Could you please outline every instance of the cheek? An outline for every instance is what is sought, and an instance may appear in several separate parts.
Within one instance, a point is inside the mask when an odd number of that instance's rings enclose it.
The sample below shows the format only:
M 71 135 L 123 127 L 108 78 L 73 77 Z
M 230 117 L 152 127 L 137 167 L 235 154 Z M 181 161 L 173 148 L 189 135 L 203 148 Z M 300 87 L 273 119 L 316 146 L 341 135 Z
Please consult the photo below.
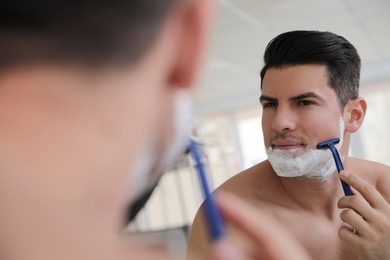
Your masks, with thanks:
M 262 130 L 263 138 L 265 146 L 266 147 L 270 147 L 269 140 L 271 137 L 272 131 L 271 127 L 271 123 L 268 121 L 263 117 L 262 120 Z
M 264 132 L 267 131 L 267 129 L 271 129 L 272 128 L 272 124 L 275 116 L 275 113 L 273 111 L 267 110 L 262 112 L 261 121 L 262 127 Z M 269 131 L 271 130 L 268 130 Z
M 305 127 L 306 132 L 306 136 L 308 136 L 310 140 L 310 146 L 315 147 L 316 147 L 319 142 L 321 142 L 326 141 L 331 139 L 340 138 L 342 133 L 341 134 L 340 128 L 339 119 L 334 118 L 332 119 L 325 119 L 325 118 L 322 120 L 318 120 L 313 121 Z

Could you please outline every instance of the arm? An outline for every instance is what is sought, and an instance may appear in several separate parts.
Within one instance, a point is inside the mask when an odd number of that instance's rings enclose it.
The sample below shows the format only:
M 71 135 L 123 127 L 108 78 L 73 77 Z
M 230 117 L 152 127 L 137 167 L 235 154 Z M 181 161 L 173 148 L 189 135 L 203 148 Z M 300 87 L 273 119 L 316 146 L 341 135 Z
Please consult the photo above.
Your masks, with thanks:
M 344 209 L 340 216 L 343 221 L 347 223 L 350 227 L 344 226 L 339 229 L 339 238 L 354 248 L 361 259 L 390 259 L 390 205 L 383 196 L 374 186 L 362 179 L 346 171 L 340 173 L 341 179 L 351 185 L 357 192 L 354 192 L 354 195 L 341 198 L 338 204 L 339 208 Z

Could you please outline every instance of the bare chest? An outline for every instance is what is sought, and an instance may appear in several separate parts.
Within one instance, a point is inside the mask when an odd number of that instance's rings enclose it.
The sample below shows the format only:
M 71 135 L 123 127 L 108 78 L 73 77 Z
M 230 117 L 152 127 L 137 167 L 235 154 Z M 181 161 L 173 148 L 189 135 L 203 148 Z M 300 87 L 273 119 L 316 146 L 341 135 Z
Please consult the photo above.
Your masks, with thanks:
M 322 220 L 307 216 L 303 214 L 297 215 L 293 215 L 285 214 L 284 217 L 278 216 L 276 217 L 292 234 L 306 249 L 313 259 L 319 260 L 356 259 L 356 257 L 350 247 L 338 237 L 338 231 L 342 224 L 341 220 L 329 221 Z

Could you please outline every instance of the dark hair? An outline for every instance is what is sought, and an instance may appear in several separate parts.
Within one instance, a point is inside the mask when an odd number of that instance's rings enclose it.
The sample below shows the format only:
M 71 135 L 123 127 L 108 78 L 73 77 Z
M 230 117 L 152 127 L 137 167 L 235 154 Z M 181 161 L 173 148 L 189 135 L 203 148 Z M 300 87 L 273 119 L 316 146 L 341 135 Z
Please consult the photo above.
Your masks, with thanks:
M 361 63 L 360 58 L 356 50 L 352 44 L 344 38 L 331 32 L 309 31 L 291 31 L 279 35 L 270 41 L 266 48 L 264 56 L 264 66 L 260 74 L 262 83 L 267 70 L 270 68 L 282 68 L 287 66 L 291 66 L 309 64 L 323 64 L 327 66 L 330 87 L 334 89 L 337 95 L 340 106 L 343 109 L 349 100 L 357 99 L 359 95 L 359 87 L 360 69 Z
M 86 66 L 96 67 L 134 62 L 144 54 L 158 33 L 170 8 L 175 0 L 37 0 L 33 1 L 21 0 L 13 0 L 0 4 L 0 70 L 12 66 L 40 62 L 78 63 Z

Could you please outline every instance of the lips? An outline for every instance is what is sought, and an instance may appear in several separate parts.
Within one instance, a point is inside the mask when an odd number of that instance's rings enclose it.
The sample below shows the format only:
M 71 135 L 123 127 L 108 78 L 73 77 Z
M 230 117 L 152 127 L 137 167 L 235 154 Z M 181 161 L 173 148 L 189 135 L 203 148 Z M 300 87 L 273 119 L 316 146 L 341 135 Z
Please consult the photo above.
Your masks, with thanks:
M 304 144 L 300 143 L 293 143 L 279 144 L 273 143 L 272 146 L 273 149 L 285 150 L 289 150 L 304 149 L 306 146 Z
M 305 149 L 307 145 L 306 145 L 300 140 L 288 138 L 279 138 L 272 140 L 271 145 L 271 147 L 274 149 L 284 150 L 288 150 Z

